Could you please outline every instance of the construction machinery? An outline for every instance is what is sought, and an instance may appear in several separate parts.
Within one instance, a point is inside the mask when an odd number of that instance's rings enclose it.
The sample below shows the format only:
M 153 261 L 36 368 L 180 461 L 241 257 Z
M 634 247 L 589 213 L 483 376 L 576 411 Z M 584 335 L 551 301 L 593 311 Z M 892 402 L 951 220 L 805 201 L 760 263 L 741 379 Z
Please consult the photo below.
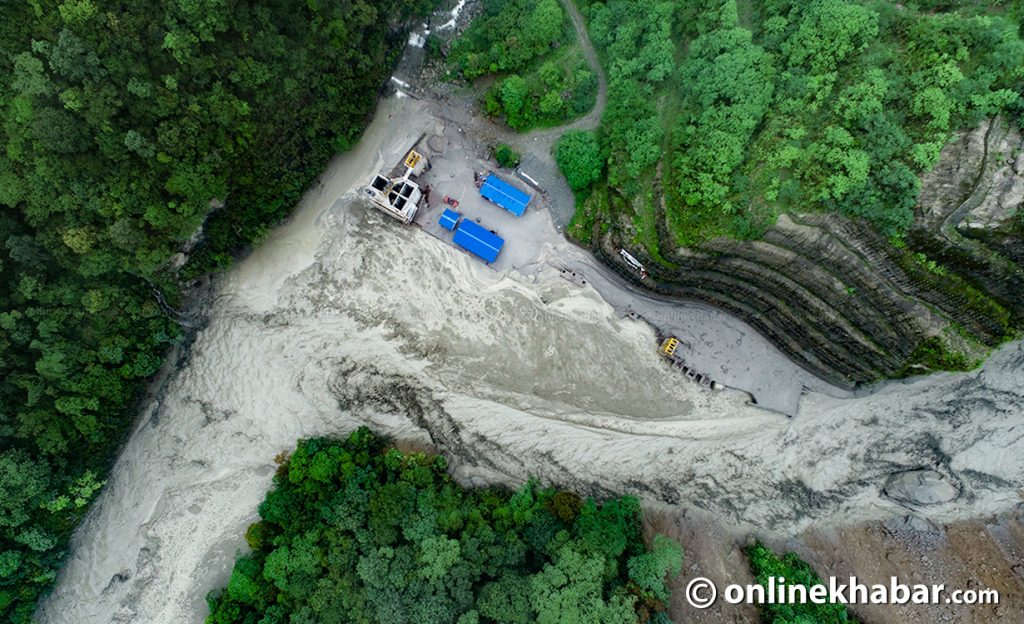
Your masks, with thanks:
M 659 353 L 667 357 L 672 358 L 675 354 L 676 349 L 680 346 L 680 341 L 674 337 L 669 337 L 663 340 L 659 348 Z
M 658 352 L 669 361 L 673 368 L 682 372 L 687 379 L 696 383 L 705 388 L 717 390 L 721 390 L 724 387 L 713 381 L 705 374 L 699 372 L 687 365 L 680 353 L 678 352 L 682 346 L 684 349 L 687 345 L 675 336 L 668 336 L 662 340 L 659 346 Z

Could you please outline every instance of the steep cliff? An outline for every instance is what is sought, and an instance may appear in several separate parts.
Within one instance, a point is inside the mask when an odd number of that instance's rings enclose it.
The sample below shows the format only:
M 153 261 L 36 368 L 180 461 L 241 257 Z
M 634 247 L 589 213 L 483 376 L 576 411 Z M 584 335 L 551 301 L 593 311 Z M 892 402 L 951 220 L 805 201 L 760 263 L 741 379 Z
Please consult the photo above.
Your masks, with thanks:
M 637 251 L 650 274 L 646 280 L 630 270 L 616 251 L 625 244 L 622 227 L 594 225 L 594 247 L 607 263 L 620 267 L 624 275 L 659 293 L 707 301 L 746 320 L 809 370 L 841 385 L 853 386 L 886 377 L 901 376 L 943 368 L 967 368 L 983 358 L 988 349 L 1016 334 L 1024 319 L 1024 272 L 1018 264 L 1024 254 L 1019 213 L 1024 195 L 1024 140 L 1019 129 L 999 117 L 958 136 L 945 147 L 938 165 L 923 177 L 913 225 L 903 241 L 891 241 L 865 223 L 833 213 L 784 214 L 757 242 L 718 239 L 691 249 L 677 248 L 667 230 L 663 207 L 655 212 L 662 263 Z

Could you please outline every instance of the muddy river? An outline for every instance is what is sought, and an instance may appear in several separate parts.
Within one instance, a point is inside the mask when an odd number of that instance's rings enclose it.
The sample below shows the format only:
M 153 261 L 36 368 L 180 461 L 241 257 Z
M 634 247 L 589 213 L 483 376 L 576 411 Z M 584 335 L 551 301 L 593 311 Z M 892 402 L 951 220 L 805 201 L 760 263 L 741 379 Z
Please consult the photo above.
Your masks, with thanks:
M 174 624 L 203 621 L 205 592 L 222 583 L 274 472 L 273 457 L 301 437 L 341 433 L 365 423 L 404 439 L 431 443 L 451 455 L 457 476 L 469 483 L 518 483 L 530 476 L 592 494 L 632 492 L 648 500 L 702 508 L 738 529 L 788 535 L 804 528 L 912 513 L 940 521 L 995 512 L 1017 504 L 1024 471 L 1024 350 L 1019 342 L 1001 349 L 980 371 L 889 384 L 868 396 L 849 398 L 811 390 L 802 399 L 794 419 L 750 405 L 741 393 L 714 393 L 685 382 L 655 354 L 652 328 L 623 316 L 597 289 L 570 284 L 543 261 L 525 273 L 493 270 L 415 228 L 404 228 L 367 209 L 357 191 L 371 173 L 392 163 L 423 125 L 416 102 L 407 98 L 386 100 L 359 147 L 334 162 L 288 223 L 216 284 L 202 311 L 206 323 L 147 406 L 96 504 L 74 538 L 72 557 L 39 615 L 41 622 Z M 753 355 L 747 365 L 798 381 L 799 376 L 735 320 L 722 317 Z M 553 257 L 563 252 L 553 225 L 538 248 Z

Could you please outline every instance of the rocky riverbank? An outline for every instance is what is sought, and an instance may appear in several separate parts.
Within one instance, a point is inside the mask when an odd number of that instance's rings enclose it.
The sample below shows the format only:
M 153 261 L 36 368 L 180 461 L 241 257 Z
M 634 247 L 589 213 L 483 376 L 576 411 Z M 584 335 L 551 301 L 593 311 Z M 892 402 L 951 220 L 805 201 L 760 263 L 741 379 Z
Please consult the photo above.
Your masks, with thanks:
M 888 584 L 893 576 L 903 584 L 944 584 L 948 589 L 998 590 L 1000 603 L 970 606 L 950 604 L 858 605 L 849 609 L 861 622 L 890 624 L 947 623 L 998 624 L 1024 620 L 1024 513 L 1019 510 L 982 519 L 937 525 L 912 514 L 883 522 L 857 523 L 835 528 L 817 528 L 788 539 L 767 539 L 768 545 L 778 552 L 795 552 L 815 569 L 819 577 L 856 578 L 864 584 Z M 651 531 L 670 535 L 687 546 L 683 575 L 674 583 L 670 613 L 674 621 L 692 624 L 756 624 L 761 621 L 757 609 L 750 605 L 729 605 L 720 601 L 708 609 L 696 609 L 687 604 L 683 595 L 687 581 L 700 575 L 711 579 L 721 588 L 730 583 L 746 585 L 754 582 L 741 547 L 753 536 L 729 530 L 714 519 L 698 513 L 679 513 L 664 509 L 648 511 Z

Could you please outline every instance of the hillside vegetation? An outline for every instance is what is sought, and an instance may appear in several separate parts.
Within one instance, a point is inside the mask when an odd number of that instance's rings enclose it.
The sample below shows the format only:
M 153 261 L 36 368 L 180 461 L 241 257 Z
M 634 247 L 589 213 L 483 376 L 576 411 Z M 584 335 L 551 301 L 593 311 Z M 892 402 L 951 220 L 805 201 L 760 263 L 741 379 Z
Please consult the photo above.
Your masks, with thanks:
M 592 39 L 602 54 L 609 81 L 609 104 L 602 123 L 601 141 L 607 156 L 607 179 L 594 192 L 619 194 L 630 200 L 657 178 L 664 203 L 664 219 L 677 246 L 691 246 L 719 236 L 757 238 L 782 212 L 818 210 L 866 219 L 887 235 L 899 237 L 910 227 L 921 174 L 936 164 L 940 151 L 956 129 L 974 127 L 985 118 L 1004 111 L 1018 116 L 1023 108 L 1024 52 L 1019 14 L 1010 7 L 977 2 L 935 3 L 915 9 L 883 1 L 743 2 L 581 1 Z M 642 198 L 633 209 L 613 200 L 610 210 L 631 218 L 636 241 L 658 257 L 657 242 L 645 230 L 652 226 L 645 212 L 655 208 Z M 586 209 L 592 210 L 602 202 L 595 200 Z
M 599 128 L 566 131 L 552 153 L 575 197 L 575 212 L 564 231 L 628 279 L 663 296 L 706 302 L 743 319 L 806 369 L 845 388 L 940 370 L 963 371 L 977 368 L 994 349 L 1024 331 L 1024 208 L 1020 203 L 1024 118 L 1024 9 L 1019 2 L 848 0 L 696 0 L 575 0 L 591 41 L 568 44 L 555 24 L 567 22 L 565 13 L 549 0 L 487 0 L 467 31 L 452 44 L 451 64 L 485 91 L 481 107 L 517 131 L 568 121 L 572 116 L 544 115 L 543 107 L 572 99 L 578 92 L 559 79 L 553 59 L 565 57 L 567 48 L 595 49 L 607 81 L 599 80 L 602 108 Z M 646 268 L 636 272 L 620 260 L 624 247 Z M 552 80 L 535 77 L 539 66 Z
M 576 213 L 566 232 L 615 267 L 619 248 L 626 247 L 646 264 L 648 279 L 619 266 L 624 276 L 664 295 L 699 299 L 740 316 L 809 370 L 845 386 L 936 370 L 965 370 L 977 366 L 992 348 L 1018 335 L 1024 324 L 1024 268 L 1019 264 L 1022 211 L 1007 176 L 1015 177 L 1024 109 L 1024 10 L 1018 2 L 944 2 L 898 3 L 880 0 L 642 2 L 577 0 L 608 80 L 608 101 L 596 135 L 601 173 L 593 174 L 593 149 L 581 153 L 582 137 L 569 135 L 555 156 L 577 198 Z M 932 182 L 925 208 L 919 201 L 928 175 Z M 941 174 L 933 175 L 944 149 L 948 155 Z
M 466 80 L 482 79 L 492 82 L 483 99 L 483 109 L 491 116 L 502 116 L 511 128 L 521 131 L 537 126 L 555 126 L 584 114 L 594 107 L 598 84 L 596 76 L 574 40 L 574 32 L 566 14 L 558 0 L 490 0 L 484 4 L 483 13 L 475 18 L 465 33 L 453 42 L 448 61 Z
M 466 489 L 450 480 L 442 456 L 400 452 L 364 428 L 343 440 L 303 440 L 279 469 L 270 492 L 259 508 L 261 520 L 249 527 L 245 535 L 252 552 L 238 559 L 226 588 L 210 595 L 211 613 L 206 624 L 277 623 L 467 624 L 591 623 L 669 622 L 664 611 L 668 595 L 665 577 L 679 574 L 683 560 L 680 546 L 659 535 L 648 550 L 641 535 L 641 511 L 637 499 L 626 497 L 601 503 L 528 483 L 513 492 L 499 489 Z
M 5 2 L 0 33 L 0 349 L 0 622 L 28 622 L 39 594 L 49 586 L 65 554 L 68 535 L 99 488 L 113 452 L 133 418 L 132 401 L 180 333 L 169 307 L 179 304 L 179 277 L 196 276 L 230 261 L 233 252 L 264 237 L 270 225 L 282 218 L 332 155 L 356 142 L 388 69 L 406 41 L 400 19 L 429 9 L 432 3 L 401 0 L 290 3 L 280 1 L 155 3 L 138 0 Z M 188 263 L 179 274 L 174 254 L 191 247 Z

